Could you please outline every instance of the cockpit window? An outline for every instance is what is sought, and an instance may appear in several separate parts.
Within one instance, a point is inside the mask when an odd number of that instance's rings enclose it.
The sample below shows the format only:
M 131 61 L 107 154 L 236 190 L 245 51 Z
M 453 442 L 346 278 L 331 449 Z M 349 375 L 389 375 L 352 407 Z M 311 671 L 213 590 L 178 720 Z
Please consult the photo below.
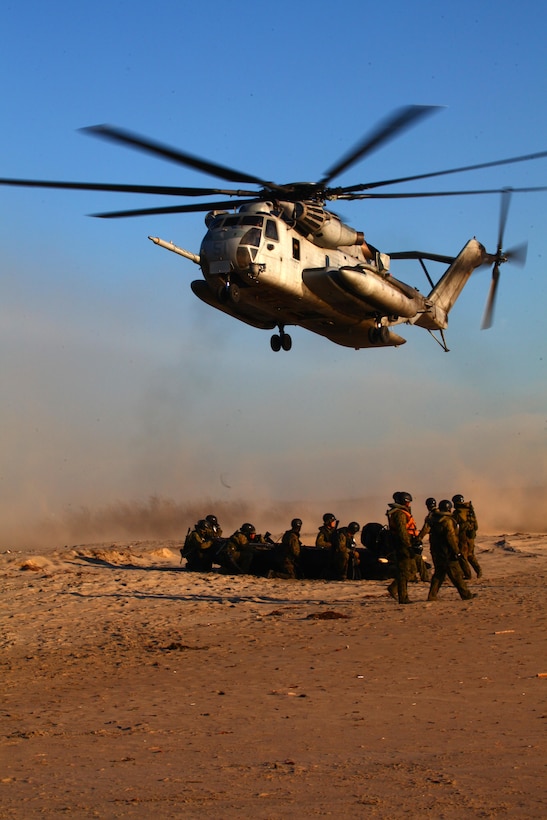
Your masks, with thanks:
M 267 238 L 272 239 L 278 241 L 278 236 L 277 225 L 275 221 L 268 219 L 266 222 L 265 234 Z
M 257 227 L 253 227 L 248 230 L 240 240 L 240 245 L 248 245 L 257 247 L 260 245 L 261 235 L 261 229 Z
M 239 221 L 240 217 L 238 216 L 233 216 L 226 218 L 226 219 L 224 223 L 224 227 L 233 227 L 237 225 Z
M 263 227 L 263 217 L 259 216 L 254 216 L 248 215 L 250 216 L 243 216 L 241 219 L 240 224 L 246 226 L 252 226 Z

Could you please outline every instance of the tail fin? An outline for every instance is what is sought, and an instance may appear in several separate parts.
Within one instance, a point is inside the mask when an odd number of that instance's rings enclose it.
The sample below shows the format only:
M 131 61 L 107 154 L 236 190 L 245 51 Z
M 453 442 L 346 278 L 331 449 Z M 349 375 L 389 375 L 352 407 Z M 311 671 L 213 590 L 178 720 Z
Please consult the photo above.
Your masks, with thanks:
M 429 330 L 436 330 L 445 329 L 448 324 L 448 314 L 458 298 L 474 269 L 478 267 L 486 261 L 487 254 L 483 245 L 474 238 L 467 243 L 436 285 L 427 297 L 428 310 L 417 319 L 414 324 Z

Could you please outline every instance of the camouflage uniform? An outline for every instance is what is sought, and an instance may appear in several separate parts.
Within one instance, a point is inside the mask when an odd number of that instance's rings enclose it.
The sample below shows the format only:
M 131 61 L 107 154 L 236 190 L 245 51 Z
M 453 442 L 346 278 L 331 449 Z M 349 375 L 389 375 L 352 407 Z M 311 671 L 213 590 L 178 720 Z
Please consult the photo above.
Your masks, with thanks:
M 298 533 L 293 529 L 285 531 L 280 543 L 276 545 L 275 552 L 276 569 L 271 572 L 271 577 L 280 577 L 290 579 L 296 579 L 299 575 L 299 561 L 300 551 L 302 544 Z
M 482 570 L 475 556 L 475 539 L 478 527 L 477 519 L 471 502 L 456 502 L 454 505 L 454 517 L 458 527 L 458 533 L 459 549 L 464 559 L 463 563 L 464 575 L 469 580 L 472 576 L 470 566 L 473 567 L 478 578 L 482 577 Z
M 458 557 L 459 553 L 457 526 L 452 513 L 436 510 L 432 512 L 429 524 L 430 528 L 430 548 L 434 566 L 434 573 L 429 591 L 428 600 L 436 600 L 439 591 L 447 575 L 464 601 L 474 597 L 466 585 Z
M 354 533 L 350 531 L 349 526 L 335 530 L 335 535 L 332 542 L 331 554 L 332 560 L 332 575 L 335 580 L 347 580 L 349 576 L 348 569 L 351 563 L 351 575 L 352 581 L 355 576 L 355 569 L 359 562 L 359 559 L 354 538 Z
M 399 604 L 409 604 L 407 584 L 414 577 L 416 569 L 412 545 L 412 538 L 407 526 L 409 521 L 413 521 L 409 507 L 396 503 L 390 503 L 387 513 L 389 527 L 396 559 L 396 577 L 388 587 L 389 594 L 395 598 L 396 591 Z
M 333 537 L 336 529 L 326 525 L 322 525 L 319 529 L 316 538 L 316 547 L 323 549 L 330 549 L 332 546 Z
M 241 530 L 237 530 L 227 541 L 225 553 L 233 571 L 242 574 L 247 574 L 251 566 L 255 549 L 254 543 Z
M 181 551 L 181 555 L 187 559 L 186 569 L 190 571 L 204 572 L 211 571 L 214 556 L 213 543 L 213 539 L 210 533 L 204 530 L 193 529 L 187 536 L 184 547 Z

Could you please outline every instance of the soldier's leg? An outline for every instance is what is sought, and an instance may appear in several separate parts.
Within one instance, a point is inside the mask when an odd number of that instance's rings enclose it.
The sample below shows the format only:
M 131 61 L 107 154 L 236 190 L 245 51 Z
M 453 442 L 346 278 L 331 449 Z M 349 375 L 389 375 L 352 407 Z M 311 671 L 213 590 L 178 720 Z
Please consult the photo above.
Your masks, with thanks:
M 398 561 L 397 584 L 398 600 L 400 604 L 406 604 L 410 603 L 408 595 L 408 581 L 412 578 L 415 565 L 414 561 L 409 558 L 403 558 Z
M 448 566 L 448 575 L 451 581 L 456 588 L 462 600 L 468 600 L 476 596 L 470 592 L 465 582 L 461 566 L 459 561 L 451 561 Z
M 471 568 L 468 561 L 469 547 L 468 541 L 465 537 L 462 544 L 460 542 L 461 554 L 459 561 L 464 578 L 468 580 L 472 578 Z
M 444 579 L 435 572 L 432 578 L 429 591 L 427 600 L 430 601 L 437 600 L 438 593 L 441 587 L 442 583 Z
M 469 564 L 474 570 L 478 579 L 482 577 L 482 569 L 475 555 L 475 547 L 474 542 L 470 541 L 469 544 L 468 556 L 467 559 Z
M 388 593 L 393 599 L 397 600 L 398 598 L 397 591 L 398 587 L 397 578 L 394 578 L 387 588 Z

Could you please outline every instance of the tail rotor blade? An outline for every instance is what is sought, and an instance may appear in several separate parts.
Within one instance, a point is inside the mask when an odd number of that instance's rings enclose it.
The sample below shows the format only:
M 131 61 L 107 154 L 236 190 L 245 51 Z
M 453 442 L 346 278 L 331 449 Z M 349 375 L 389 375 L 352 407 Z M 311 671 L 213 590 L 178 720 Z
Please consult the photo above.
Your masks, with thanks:
M 505 254 L 507 260 L 521 267 L 525 265 L 526 261 L 528 244 L 526 241 L 506 251 Z
M 482 330 L 491 328 L 493 322 L 493 317 L 499 279 L 499 266 L 496 262 L 493 269 L 491 284 L 481 328 Z

